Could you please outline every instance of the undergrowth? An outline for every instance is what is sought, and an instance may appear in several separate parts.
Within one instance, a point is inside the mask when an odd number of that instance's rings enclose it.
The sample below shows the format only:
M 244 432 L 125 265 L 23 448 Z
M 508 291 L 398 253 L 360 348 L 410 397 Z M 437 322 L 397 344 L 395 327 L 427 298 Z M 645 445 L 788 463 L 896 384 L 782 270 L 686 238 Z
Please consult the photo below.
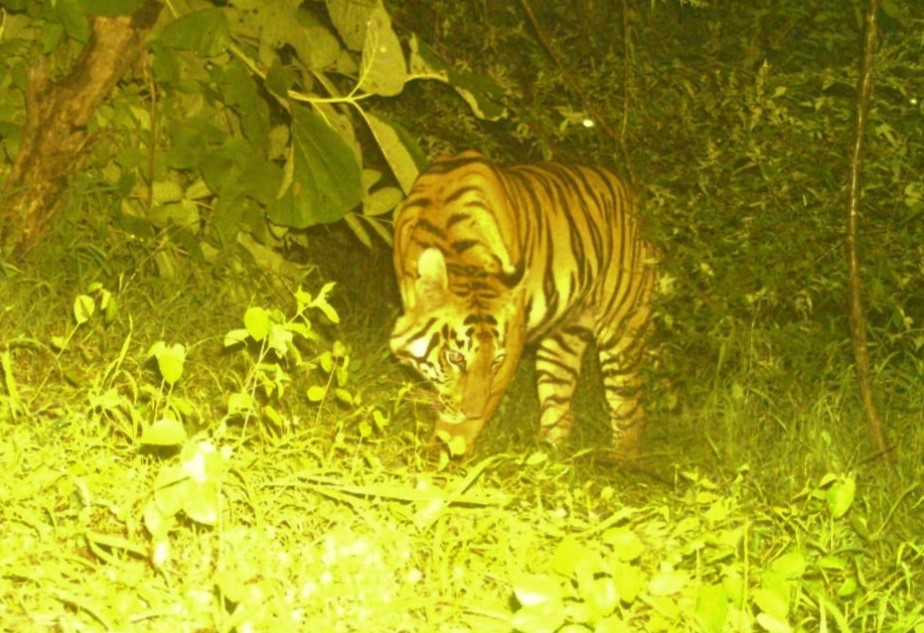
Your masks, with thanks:
M 877 474 L 867 465 L 839 461 L 840 437 L 798 446 L 804 454 L 823 456 L 813 468 L 783 469 L 792 452 L 735 462 L 749 445 L 741 435 L 722 437 L 722 418 L 772 414 L 766 400 L 735 384 L 695 410 L 653 423 L 648 455 L 630 471 L 608 462 L 593 384 L 582 386 L 582 431 L 569 446 L 554 452 L 529 440 L 536 402 L 522 396 L 532 377 L 525 370 L 473 460 L 438 472 L 421 447 L 429 431 L 425 420 L 413 419 L 415 391 L 391 361 L 351 364 L 352 337 L 368 361 L 385 337 L 338 326 L 337 289 L 311 275 L 282 302 L 279 293 L 252 292 L 250 304 L 232 318 L 213 281 L 204 278 L 188 295 L 183 339 L 172 337 L 155 315 L 165 306 L 151 295 L 92 284 L 75 293 L 70 306 L 50 294 L 36 304 L 26 284 L 13 273 L 4 281 L 7 311 L 47 315 L 45 320 L 4 322 L 2 415 L 3 511 L 0 569 L 0 618 L 6 630 L 431 631 L 922 631 L 921 544 L 914 515 L 921 489 Z M 825 398 L 839 398 L 835 383 L 804 414 L 804 424 L 827 425 Z M 668 430 L 713 423 L 716 430 L 685 438 Z

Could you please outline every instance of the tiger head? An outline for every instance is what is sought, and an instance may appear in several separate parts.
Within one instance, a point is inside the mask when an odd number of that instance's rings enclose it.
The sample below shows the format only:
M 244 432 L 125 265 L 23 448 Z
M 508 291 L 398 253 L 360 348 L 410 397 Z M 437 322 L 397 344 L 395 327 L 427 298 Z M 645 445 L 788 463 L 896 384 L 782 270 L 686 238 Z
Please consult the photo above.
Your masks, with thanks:
M 409 282 L 401 284 L 405 311 L 397 321 L 391 337 L 391 349 L 402 362 L 414 368 L 437 389 L 440 402 L 440 412 L 437 430 L 445 430 L 461 424 L 470 431 L 460 432 L 471 445 L 481 427 L 491 416 L 513 375 L 524 345 L 525 325 L 523 298 L 522 270 L 512 276 L 475 270 L 448 261 L 440 249 L 431 246 L 419 253 L 415 270 L 403 271 Z

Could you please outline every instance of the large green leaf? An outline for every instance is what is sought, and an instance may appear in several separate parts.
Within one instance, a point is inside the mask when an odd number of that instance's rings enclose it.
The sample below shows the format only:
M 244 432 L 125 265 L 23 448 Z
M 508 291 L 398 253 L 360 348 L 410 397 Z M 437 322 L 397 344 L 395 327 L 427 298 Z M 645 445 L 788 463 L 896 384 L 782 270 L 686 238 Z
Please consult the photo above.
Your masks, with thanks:
M 223 11 L 219 9 L 207 9 L 185 15 L 166 25 L 160 35 L 159 40 L 163 46 L 176 49 L 193 51 L 203 57 L 213 56 L 224 50 L 230 38 L 230 28 L 226 17 Z
M 394 96 L 401 92 L 408 78 L 407 65 L 400 41 L 391 26 L 390 18 L 380 1 L 369 14 L 362 57 L 360 86 L 364 91 L 386 96 Z
M 507 111 L 502 103 L 503 91 L 500 86 L 487 77 L 454 68 L 441 59 L 435 52 L 414 36 L 410 42 L 411 51 L 410 70 L 413 78 L 425 78 L 443 81 L 453 86 L 469 105 L 475 115 L 480 118 L 493 121 L 506 117 Z
M 201 117 L 191 117 L 183 119 L 168 120 L 167 126 L 173 143 L 165 154 L 165 159 L 168 166 L 175 169 L 186 169 L 197 168 L 200 164 L 210 162 L 214 151 L 221 146 L 226 139 L 225 132 L 211 122 Z
M 233 243 L 242 223 L 244 216 L 244 210 L 247 200 L 242 196 L 218 196 L 209 220 L 210 227 L 212 231 L 211 235 L 223 249 Z
M 288 91 L 295 81 L 295 75 L 292 70 L 284 66 L 276 59 L 269 69 L 266 74 L 264 85 L 266 89 L 278 99 L 283 102 L 287 99 Z
M 89 40 L 90 28 L 86 8 L 83 4 L 77 0 L 62 0 L 52 5 L 58 19 L 68 36 L 79 42 L 84 43 Z
M 341 53 L 341 47 L 334 35 L 307 10 L 299 10 L 297 16 L 297 22 L 291 24 L 289 31 L 282 33 L 287 38 L 287 42 L 295 49 L 299 57 L 308 68 L 318 70 L 327 70 L 334 65 Z
M 153 54 L 150 56 L 152 60 L 151 65 L 155 80 L 162 86 L 165 87 L 179 84 L 182 79 L 181 65 L 177 55 L 177 51 L 153 41 L 150 48 Z
M 302 0 L 238 0 L 228 9 L 231 21 L 235 24 L 235 33 L 247 33 L 249 37 L 259 40 L 263 55 L 270 51 L 286 48 L 294 51 L 305 67 L 315 70 L 324 70 L 334 65 L 341 53 L 341 47 L 335 36 L 307 10 L 301 8 Z M 262 58 L 262 62 L 272 65 L 267 58 Z
M 367 23 L 371 12 L 380 3 L 376 0 L 354 0 L 350 1 L 338 0 L 325 0 L 330 19 L 346 46 L 353 51 L 362 51 L 366 40 L 366 33 Z
M 408 192 L 420 171 L 426 163 L 425 156 L 411 135 L 399 125 L 383 117 L 368 113 L 366 119 L 373 134 L 383 154 L 403 191 Z
M 274 223 L 294 228 L 304 228 L 314 224 L 338 221 L 349 211 L 360 204 L 363 194 L 360 165 L 349 145 L 318 115 L 302 106 L 294 105 L 292 109 L 292 144 L 290 160 L 287 166 L 287 181 L 283 194 L 268 209 L 269 217 Z
M 725 630 L 728 614 L 729 597 L 723 585 L 705 585 L 698 588 L 696 594 L 695 615 L 704 633 L 720 633 Z
M 408 78 L 407 65 L 400 41 L 391 26 L 391 20 L 380 0 L 362 0 L 346 2 L 342 0 L 327 0 L 327 6 L 331 20 L 347 47 L 353 50 L 362 50 L 362 59 L 360 79 L 360 88 L 366 92 L 387 96 L 400 94 Z
M 269 149 L 270 115 L 268 104 L 257 92 L 255 83 L 252 76 L 242 62 L 236 60 L 223 66 L 214 73 L 226 102 L 239 117 L 242 131 L 249 142 L 265 156 Z
M 201 165 L 202 174 L 209 188 L 222 196 L 242 197 L 247 196 L 265 205 L 271 204 L 276 198 L 282 179 L 280 168 L 260 154 L 252 145 L 242 138 L 230 138 L 220 149 L 213 151 Z

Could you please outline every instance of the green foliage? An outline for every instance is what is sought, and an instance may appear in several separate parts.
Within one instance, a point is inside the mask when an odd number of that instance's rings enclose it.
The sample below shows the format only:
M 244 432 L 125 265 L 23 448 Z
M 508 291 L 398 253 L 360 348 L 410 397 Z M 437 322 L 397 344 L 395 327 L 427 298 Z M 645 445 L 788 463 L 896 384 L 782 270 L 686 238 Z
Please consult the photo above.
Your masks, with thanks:
M 292 380 L 292 374 L 302 372 L 309 377 L 322 379 L 307 388 L 306 395 L 309 401 L 316 404 L 323 404 L 330 395 L 346 406 L 356 406 L 360 402 L 348 388 L 350 357 L 347 347 L 337 340 L 327 349 L 322 347 L 322 338 L 313 326 L 308 311 L 316 311 L 324 315 L 330 323 L 339 323 L 339 315 L 327 300 L 335 284 L 327 283 L 315 297 L 299 288 L 295 293 L 296 311 L 290 318 L 279 310 L 252 306 L 244 314 L 244 328 L 231 330 L 224 337 L 225 348 L 240 348 L 250 367 L 240 389 L 228 395 L 228 415 L 233 418 L 243 418 L 245 424 L 253 414 L 275 426 L 286 426 L 277 408 L 285 396 L 287 386 Z M 307 359 L 304 355 L 305 351 L 311 355 Z
M 525 573 L 511 580 L 511 587 L 518 605 L 510 620 L 514 629 L 526 633 L 562 631 L 698 631 L 708 633 L 763 630 L 776 633 L 823 630 L 830 619 L 835 630 L 850 631 L 876 611 L 875 599 L 861 597 L 859 588 L 872 542 L 865 530 L 852 527 L 867 522 L 862 510 L 852 506 L 855 477 L 827 475 L 816 485 L 808 487 L 783 507 L 757 508 L 744 498 L 746 467 L 728 495 L 706 478 L 690 473 L 684 476 L 692 485 L 681 503 L 642 509 L 625 507 L 585 534 L 572 533 L 559 539 L 540 573 Z M 836 606 L 843 600 L 856 601 L 851 611 Z
M 391 234 L 386 217 L 412 183 L 424 158 L 413 138 L 388 116 L 376 113 L 376 100 L 397 98 L 409 81 L 425 79 L 451 83 L 482 119 L 504 116 L 491 83 L 458 73 L 413 37 L 406 52 L 381 1 L 340 0 L 307 4 L 288 0 L 217 2 L 186 0 L 165 5 L 169 14 L 151 35 L 147 71 L 122 85 L 109 103 L 101 107 L 89 126 L 102 139 L 89 166 L 98 186 L 116 198 L 109 220 L 125 234 L 153 243 L 164 234 L 179 248 L 158 248 L 155 260 L 160 274 L 171 278 L 183 257 L 213 260 L 232 248 L 248 250 L 262 264 L 267 254 L 240 235 L 274 247 L 307 243 L 302 229 L 343 219 L 365 244 L 370 245 L 373 232 L 388 242 Z M 0 145 L 9 160 L 16 156 L 24 119 L 25 70 L 33 56 L 41 53 L 63 68 L 72 60 L 71 41 L 87 42 L 89 14 L 120 15 L 138 9 L 138 1 L 104 2 L 83 1 L 12 6 L 4 16 L 3 60 L 0 64 L 0 85 L 7 87 L 0 108 Z
M 116 316 L 118 309 L 118 303 L 111 293 L 103 287 L 102 283 L 94 282 L 87 288 L 87 294 L 78 295 L 74 300 L 72 313 L 75 324 L 66 337 L 56 336 L 51 337 L 51 344 L 61 352 L 67 350 L 70 341 L 80 328 L 91 320 L 96 313 L 98 303 L 105 322 L 110 323 Z
M 735 631 L 915 631 L 924 625 L 921 560 L 915 484 L 895 491 L 865 470 L 836 469 L 815 480 L 743 467 L 727 478 L 678 468 L 674 478 L 648 477 L 593 463 L 587 454 L 524 452 L 522 439 L 491 456 L 435 472 L 390 414 L 414 405 L 409 391 L 382 377 L 384 352 L 346 352 L 329 333 L 340 316 L 349 327 L 350 305 L 333 307 L 346 286 L 293 293 L 294 307 L 284 310 L 259 293 L 233 321 L 216 280 L 203 280 L 178 292 L 168 283 L 159 297 L 151 287 L 87 292 L 90 301 L 36 294 L 33 287 L 0 280 L 19 314 L 37 315 L 15 339 L 6 334 L 0 360 L 0 418 L 3 506 L 4 545 L 0 555 L 0 620 L 9 629 L 27 631 L 53 620 L 63 628 L 123 630 L 424 631 L 660 631 L 700 633 Z M 228 414 L 228 396 L 245 386 L 254 394 L 250 422 Z M 33 344 L 72 328 L 77 330 L 64 350 Z M 354 405 L 331 403 L 342 371 Z M 120 306 L 107 324 L 100 305 L 104 296 Z M 309 401 L 309 388 L 327 389 L 323 408 Z M 48 357 L 57 359 L 48 379 Z
M 145 526 L 155 542 L 154 553 L 156 567 L 164 563 L 162 547 L 170 530 L 176 527 L 176 518 L 181 512 L 192 521 L 209 526 L 215 526 L 221 513 L 220 498 L 225 465 L 230 455 L 224 455 L 208 442 L 185 445 L 180 454 L 178 463 L 164 466 L 159 472 L 154 485 L 154 497 L 147 505 L 144 512 Z

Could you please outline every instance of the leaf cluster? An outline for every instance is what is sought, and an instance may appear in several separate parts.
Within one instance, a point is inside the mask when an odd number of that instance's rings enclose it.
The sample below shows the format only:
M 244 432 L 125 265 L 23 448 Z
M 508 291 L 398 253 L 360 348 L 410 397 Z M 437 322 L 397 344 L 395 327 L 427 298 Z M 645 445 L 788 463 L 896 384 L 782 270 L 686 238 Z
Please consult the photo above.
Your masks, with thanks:
M 511 580 L 517 604 L 510 624 L 523 633 L 565 632 L 692 631 L 715 633 L 730 631 L 771 631 L 775 633 L 822 630 L 866 630 L 868 618 L 875 617 L 877 599 L 864 594 L 869 567 L 882 535 L 870 532 L 865 511 L 855 506 L 856 484 L 854 476 L 825 475 L 817 484 L 809 484 L 788 502 L 773 509 L 756 507 L 741 496 L 748 487 L 741 478 L 732 485 L 732 494 L 723 494 L 713 482 L 695 473 L 683 473 L 691 485 L 682 501 L 659 510 L 651 502 L 643 509 L 626 506 L 584 533 L 571 532 L 558 540 L 540 571 L 526 572 Z M 908 605 L 899 594 L 885 587 L 879 599 L 904 610 Z M 913 610 L 898 620 L 906 625 L 916 620 Z
M 362 241 L 370 246 L 373 234 L 390 241 L 387 215 L 410 186 L 424 158 L 413 137 L 396 122 L 375 111 L 382 100 L 398 98 L 407 83 L 420 79 L 452 83 L 479 116 L 496 118 L 505 114 L 482 87 L 456 72 L 415 37 L 400 40 L 381 1 L 331 0 L 325 3 L 182 0 L 166 4 L 143 62 L 89 123 L 98 142 L 86 168 L 92 171 L 97 188 L 115 199 L 109 206 L 110 219 L 121 235 L 146 241 L 156 251 L 157 272 L 172 277 L 185 256 L 213 261 L 230 251 L 246 250 L 262 264 L 267 254 L 259 245 L 277 247 L 307 242 L 304 228 L 344 220 Z M 89 36 L 90 15 L 125 15 L 140 8 L 138 0 L 104 3 L 83 0 L 64 3 L 5 3 L 0 81 L 6 88 L 0 113 L 1 148 L 8 160 L 15 160 L 25 119 L 23 100 L 30 60 L 38 55 L 65 69 Z

